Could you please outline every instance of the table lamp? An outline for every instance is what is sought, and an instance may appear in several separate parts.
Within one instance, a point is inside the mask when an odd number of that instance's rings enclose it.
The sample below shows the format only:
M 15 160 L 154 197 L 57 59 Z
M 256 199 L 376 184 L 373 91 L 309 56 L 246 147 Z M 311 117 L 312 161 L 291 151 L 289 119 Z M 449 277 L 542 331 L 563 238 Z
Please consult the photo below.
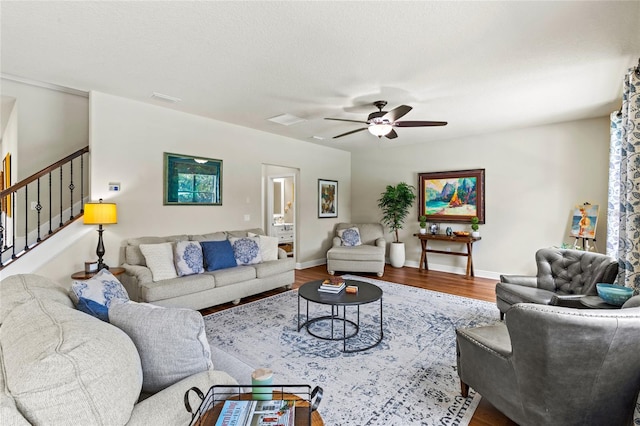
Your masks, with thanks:
M 103 203 L 102 198 L 96 203 L 85 203 L 84 208 L 84 225 L 99 225 L 98 231 L 99 235 L 98 243 L 96 251 L 98 258 L 98 271 L 110 268 L 103 261 L 103 257 L 105 253 L 102 234 L 103 232 L 103 225 L 117 223 L 117 211 L 115 203 Z

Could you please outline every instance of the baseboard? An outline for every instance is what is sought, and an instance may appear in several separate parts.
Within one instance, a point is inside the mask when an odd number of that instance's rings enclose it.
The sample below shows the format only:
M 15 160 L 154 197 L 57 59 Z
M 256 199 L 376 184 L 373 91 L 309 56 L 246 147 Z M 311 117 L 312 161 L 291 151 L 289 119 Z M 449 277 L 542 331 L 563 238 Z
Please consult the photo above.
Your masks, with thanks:
M 300 263 L 296 262 L 295 269 L 304 269 L 317 266 L 324 265 L 326 264 L 326 258 L 321 258 L 323 259 L 317 259 L 305 262 Z
M 466 275 L 466 268 L 458 267 L 453 267 L 448 265 L 436 264 L 429 262 L 429 270 Z M 489 271 L 474 269 L 474 276 L 476 277 L 499 280 L 500 276 L 500 273 L 492 271 Z M 419 268 L 419 261 L 406 261 L 404 267 Z
M 448 265 L 434 264 L 430 261 L 428 269 L 436 271 L 466 275 L 466 268 L 454 267 Z M 296 263 L 295 269 L 304 269 L 326 264 L 326 259 L 316 259 L 308 262 Z M 499 280 L 500 276 L 499 272 L 479 270 L 475 269 L 474 274 L 476 277 Z M 417 261 L 408 260 L 405 263 L 404 267 L 419 268 L 419 262 Z M 388 260 L 386 264 L 390 267 Z

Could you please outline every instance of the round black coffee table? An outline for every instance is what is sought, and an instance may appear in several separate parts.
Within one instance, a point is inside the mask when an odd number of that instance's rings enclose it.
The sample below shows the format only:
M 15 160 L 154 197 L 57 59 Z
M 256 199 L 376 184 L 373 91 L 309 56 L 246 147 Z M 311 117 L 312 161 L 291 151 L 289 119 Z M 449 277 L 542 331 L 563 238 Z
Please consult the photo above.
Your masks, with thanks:
M 383 329 L 382 290 L 377 286 L 366 282 L 350 280 L 345 280 L 346 286 L 353 285 L 358 286 L 358 292 L 354 294 L 348 293 L 344 290 L 336 294 L 318 291 L 323 279 L 303 284 L 298 290 L 298 332 L 304 327 L 311 336 L 326 340 L 343 340 L 343 352 L 349 353 L 363 351 L 375 347 L 383 340 Z M 380 305 L 379 326 L 379 335 L 373 343 L 367 346 L 347 349 L 347 342 L 358 334 L 360 330 L 360 305 L 372 303 L 377 301 Z M 309 302 L 331 306 L 331 314 L 312 318 L 309 317 Z M 331 332 L 329 336 L 325 336 L 314 333 L 309 329 L 310 325 L 320 321 L 331 321 Z M 347 318 L 347 306 L 355 306 L 357 310 L 357 317 L 355 321 Z M 301 323 L 301 299 L 306 300 L 306 320 Z M 342 323 L 342 334 L 337 336 L 334 333 L 334 325 L 336 321 Z M 347 324 L 353 327 L 353 331 L 347 335 Z M 342 306 L 342 317 L 338 314 Z

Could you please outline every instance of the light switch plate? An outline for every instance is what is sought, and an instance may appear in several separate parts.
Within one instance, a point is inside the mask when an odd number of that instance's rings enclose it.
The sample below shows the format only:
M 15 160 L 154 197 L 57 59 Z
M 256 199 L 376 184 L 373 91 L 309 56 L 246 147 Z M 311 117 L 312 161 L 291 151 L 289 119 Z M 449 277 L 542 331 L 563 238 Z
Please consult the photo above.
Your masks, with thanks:
M 120 191 L 121 189 L 121 187 L 120 183 L 113 182 L 109 182 L 109 191 Z

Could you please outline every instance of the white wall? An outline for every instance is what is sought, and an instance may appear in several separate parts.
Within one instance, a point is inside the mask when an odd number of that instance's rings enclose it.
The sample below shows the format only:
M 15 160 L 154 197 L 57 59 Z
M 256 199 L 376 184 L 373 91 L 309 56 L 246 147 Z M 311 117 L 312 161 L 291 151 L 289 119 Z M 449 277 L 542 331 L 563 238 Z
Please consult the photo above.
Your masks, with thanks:
M 93 200 L 101 198 L 118 203 L 118 224 L 107 226 L 104 233 L 107 263 L 116 265 L 118 249 L 123 239 L 148 235 L 193 234 L 262 226 L 262 167 L 263 163 L 300 169 L 297 232 L 299 245 L 297 263 L 311 263 L 324 260 L 336 222 L 350 220 L 350 153 L 290 139 L 160 107 L 92 91 L 90 98 L 91 195 Z M 163 152 L 168 152 L 223 159 L 223 206 L 163 206 Z M 340 218 L 330 220 L 317 218 L 317 178 L 340 180 Z M 108 182 L 119 182 L 122 186 L 122 192 L 108 192 Z M 87 259 L 77 259 L 78 268 Z M 243 221 L 247 213 L 251 220 Z
M 417 173 L 485 168 L 486 177 L 486 224 L 479 227 L 483 239 L 474 245 L 474 263 L 477 276 L 497 277 L 499 273 L 535 273 L 534 253 L 539 248 L 574 242 L 569 236 L 571 213 L 576 204 L 587 201 L 601 205 L 596 237 L 599 251 L 604 253 L 606 236 L 606 216 L 608 173 L 609 119 L 599 118 L 516 130 L 455 140 L 442 141 L 427 145 L 369 149 L 352 153 L 352 218 L 355 222 L 366 221 L 379 221 L 381 217 L 376 201 L 387 185 L 404 181 L 417 187 Z M 416 203 L 401 233 L 401 240 L 406 243 L 407 265 L 418 266 L 420 251 L 418 240 L 411 235 L 418 230 Z M 448 271 L 463 270 L 467 258 L 447 255 L 429 254 L 430 268 Z M 463 246 L 456 244 L 446 245 L 436 242 L 432 246 L 453 251 L 463 250 Z M 468 225 L 454 224 L 453 229 L 469 230 Z M 429 129 L 415 129 L 424 133 Z
M 18 116 L 18 155 L 14 157 L 19 160 L 15 166 L 17 172 L 17 179 L 21 180 L 84 147 L 88 144 L 88 99 L 85 97 L 17 82 L 1 78 L 1 95 L 17 98 Z

